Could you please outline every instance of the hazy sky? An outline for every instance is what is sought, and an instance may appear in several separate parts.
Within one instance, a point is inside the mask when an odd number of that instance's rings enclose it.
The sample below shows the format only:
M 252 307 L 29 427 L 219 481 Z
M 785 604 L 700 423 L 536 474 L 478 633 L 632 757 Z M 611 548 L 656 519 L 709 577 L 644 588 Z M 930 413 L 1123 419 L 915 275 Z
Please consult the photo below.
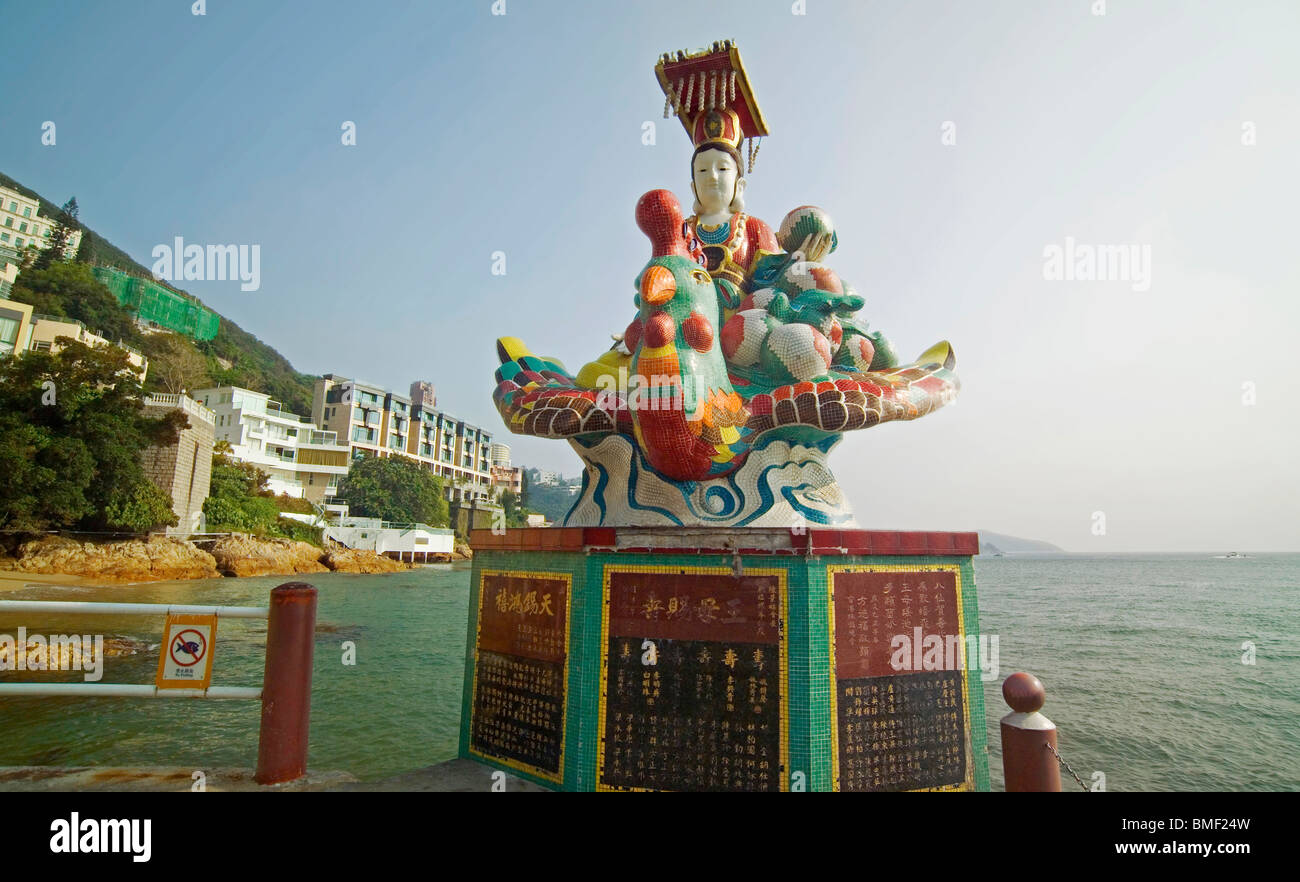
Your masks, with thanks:
M 182 285 L 286 355 L 299 370 L 356 376 L 404 392 L 413 378 L 434 381 L 442 408 L 495 429 L 520 463 L 577 473 L 581 465 L 566 443 L 509 436 L 491 404 L 495 336 L 512 333 L 576 370 L 632 318 L 632 281 L 650 253 L 632 218 L 639 194 L 669 186 L 689 205 L 689 142 L 676 121 L 665 121 L 653 67 L 659 53 L 736 39 L 771 129 L 746 193 L 749 210 L 775 227 L 791 207 L 818 203 L 835 218 L 841 246 L 828 262 L 868 298 L 863 315 L 910 359 L 941 338 L 953 341 L 964 392 L 955 406 L 921 420 L 848 434 L 831 459 L 864 527 L 993 530 L 1049 540 L 1071 550 L 1300 550 L 1299 383 L 1290 353 L 1299 324 L 1300 3 L 1116 2 L 1095 16 L 1092 2 L 806 2 L 803 16 L 787 1 L 617 3 L 506 0 L 506 16 L 493 16 L 491 0 L 451 3 L 210 1 L 202 18 L 185 2 L 25 3 L 5 8 L 5 106 L 0 118 L 0 170 L 59 201 L 76 194 L 83 221 L 147 265 L 157 243 L 260 244 L 261 290 L 245 293 L 236 282 L 187 282 Z M 1148 247 L 1150 277 L 1095 282 L 1045 279 L 1044 252 L 1071 239 L 1078 245 Z M 491 275 L 492 252 L 505 251 L 507 275 Z M 40 144 L 45 120 L 57 123 L 57 144 Z M 644 121 L 657 121 L 656 145 L 642 145 Z M 356 123 L 356 146 L 341 145 L 343 122 Z

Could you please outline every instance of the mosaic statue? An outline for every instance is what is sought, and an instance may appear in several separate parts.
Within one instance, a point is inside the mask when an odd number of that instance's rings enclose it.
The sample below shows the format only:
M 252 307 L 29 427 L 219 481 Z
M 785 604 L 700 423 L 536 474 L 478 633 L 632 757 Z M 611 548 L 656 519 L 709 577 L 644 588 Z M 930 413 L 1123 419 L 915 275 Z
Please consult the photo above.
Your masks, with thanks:
M 851 510 L 827 464 L 827 455 L 846 431 L 922 416 L 953 400 L 959 388 L 950 344 L 941 342 L 902 366 L 891 343 L 860 316 L 865 300 L 824 261 L 840 245 L 830 216 L 814 206 L 800 206 L 787 214 L 777 231 L 744 210 L 745 168 L 751 173 L 766 126 L 736 48 L 727 40 L 704 52 L 661 56 L 655 71 L 666 97 L 665 116 L 676 114 L 695 144 L 691 162 L 693 211 L 688 217 L 671 191 L 651 190 L 636 203 L 635 221 L 651 243 L 651 258 L 635 279 L 635 316 L 611 349 L 572 375 L 557 359 L 533 355 L 518 338 L 500 337 L 494 401 L 511 432 L 568 440 L 586 464 L 582 489 L 564 525 L 856 526 Z

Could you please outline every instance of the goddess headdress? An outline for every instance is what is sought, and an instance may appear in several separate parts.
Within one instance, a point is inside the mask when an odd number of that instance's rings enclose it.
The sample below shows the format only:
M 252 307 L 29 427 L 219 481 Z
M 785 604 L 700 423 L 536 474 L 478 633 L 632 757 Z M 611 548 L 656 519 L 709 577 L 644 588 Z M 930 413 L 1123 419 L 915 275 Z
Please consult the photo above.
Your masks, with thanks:
M 731 154 L 740 168 L 747 167 L 741 156 L 741 143 L 748 140 L 748 171 L 752 173 L 758 152 L 757 139 L 770 133 L 755 98 L 738 51 L 731 40 L 714 42 L 710 49 L 688 54 L 684 51 L 662 54 L 655 68 L 656 76 L 665 95 L 664 119 L 675 113 L 693 142 L 696 154 L 707 149 L 720 149 Z

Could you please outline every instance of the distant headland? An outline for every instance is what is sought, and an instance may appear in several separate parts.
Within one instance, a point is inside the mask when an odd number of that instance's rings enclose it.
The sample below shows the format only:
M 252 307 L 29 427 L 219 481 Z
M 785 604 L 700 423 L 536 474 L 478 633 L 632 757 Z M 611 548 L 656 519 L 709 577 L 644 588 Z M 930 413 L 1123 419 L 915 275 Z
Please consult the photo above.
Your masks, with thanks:
M 980 546 L 981 556 L 990 556 L 1002 553 L 1064 553 L 1064 549 L 1045 541 L 1022 538 L 980 529 L 978 531 Z

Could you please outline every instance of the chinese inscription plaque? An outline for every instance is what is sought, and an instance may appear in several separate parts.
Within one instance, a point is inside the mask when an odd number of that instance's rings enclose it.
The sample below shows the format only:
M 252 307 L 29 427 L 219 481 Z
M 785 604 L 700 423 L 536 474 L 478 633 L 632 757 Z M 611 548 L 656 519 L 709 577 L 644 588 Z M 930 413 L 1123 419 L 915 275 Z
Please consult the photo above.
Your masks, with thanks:
M 481 584 L 470 748 L 484 755 L 504 759 L 556 780 L 560 777 L 565 707 L 565 673 L 569 579 L 528 574 L 484 574 Z
M 833 575 L 834 679 L 839 790 L 846 791 L 892 791 L 959 786 L 967 781 L 967 767 L 964 678 L 958 647 L 963 645 L 955 572 L 880 571 L 876 572 L 838 572 Z
M 673 790 L 763 791 L 779 790 L 783 774 L 781 755 L 781 588 L 778 576 L 655 572 L 614 572 L 609 575 L 608 632 L 601 783 L 604 787 Z

